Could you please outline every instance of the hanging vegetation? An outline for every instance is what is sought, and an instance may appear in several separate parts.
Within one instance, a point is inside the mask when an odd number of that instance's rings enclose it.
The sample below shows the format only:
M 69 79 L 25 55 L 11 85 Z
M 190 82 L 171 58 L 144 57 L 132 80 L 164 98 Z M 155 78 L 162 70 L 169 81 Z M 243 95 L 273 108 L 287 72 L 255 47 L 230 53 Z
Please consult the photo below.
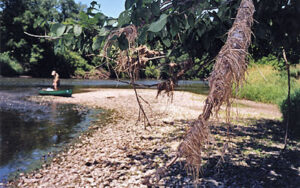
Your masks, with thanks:
M 117 29 L 111 32 L 108 36 L 103 50 L 104 50 L 103 56 L 107 58 L 107 53 L 108 49 L 112 46 L 114 42 L 117 42 L 119 49 L 117 53 L 117 58 L 113 61 L 117 64 L 113 67 L 117 77 L 119 78 L 118 74 L 123 73 L 127 73 L 127 75 L 130 79 L 130 84 L 132 85 L 135 92 L 136 98 L 139 105 L 139 116 L 138 121 L 141 120 L 141 111 L 144 118 L 144 126 L 151 124 L 145 112 L 141 101 L 147 102 L 139 96 L 136 90 L 136 86 L 135 81 L 139 78 L 139 74 L 140 70 L 146 67 L 146 63 L 151 60 L 161 58 L 165 56 L 161 56 L 160 52 L 148 49 L 146 45 L 136 46 L 135 41 L 138 35 L 136 25 L 129 25 L 125 27 Z
M 208 121 L 214 111 L 216 115 L 224 102 L 226 105 L 227 116 L 229 116 L 229 111 L 231 104 L 230 100 L 232 93 L 232 86 L 234 85 L 238 88 L 244 80 L 244 76 L 247 68 L 247 60 L 248 48 L 251 42 L 251 27 L 253 23 L 253 14 L 255 10 L 252 0 L 242 0 L 235 20 L 232 27 L 228 33 L 228 37 L 226 42 L 215 59 L 215 64 L 213 70 L 209 79 L 210 91 L 205 103 L 202 114 L 198 118 L 191 126 L 183 142 L 179 145 L 177 155 L 166 167 L 168 167 L 176 161 L 178 157 L 182 157 L 186 158 L 186 167 L 192 171 L 197 178 L 201 165 L 202 157 L 204 150 L 211 142 L 210 130 Z M 167 168 L 159 168 L 156 173 L 156 180 L 158 181 Z M 145 184 L 149 184 L 150 176 L 145 180 Z
M 254 6 L 251 0 L 242 0 L 234 24 L 228 33 L 228 37 L 226 42 L 217 56 L 213 71 L 209 79 L 210 91 L 205 103 L 205 105 L 202 113 L 192 127 L 188 132 L 186 137 L 180 145 L 178 150 L 179 156 L 185 157 L 188 165 L 194 167 L 198 170 L 201 164 L 201 155 L 203 148 L 209 141 L 209 132 L 207 120 L 209 119 L 214 109 L 217 114 L 222 104 L 226 103 L 227 107 L 230 107 L 230 100 L 233 84 L 239 86 L 244 79 L 245 72 L 247 68 L 247 62 L 246 57 L 248 53 L 248 48 L 251 42 L 251 28 L 253 21 Z
M 245 72 L 247 68 L 247 62 L 246 57 L 248 53 L 248 48 L 251 42 L 251 28 L 253 21 L 254 6 L 252 0 L 242 0 L 234 24 L 228 33 L 228 37 L 226 42 L 217 56 L 213 71 L 209 79 L 210 91 L 205 103 L 202 114 L 201 114 L 188 132 L 186 137 L 179 147 L 178 151 L 178 155 L 186 158 L 188 165 L 196 168 L 197 173 L 200 167 L 203 148 L 209 141 L 209 132 L 207 120 L 209 119 L 214 109 L 217 114 L 222 104 L 226 103 L 228 111 L 230 106 L 230 100 L 233 84 L 239 86 L 244 79 Z

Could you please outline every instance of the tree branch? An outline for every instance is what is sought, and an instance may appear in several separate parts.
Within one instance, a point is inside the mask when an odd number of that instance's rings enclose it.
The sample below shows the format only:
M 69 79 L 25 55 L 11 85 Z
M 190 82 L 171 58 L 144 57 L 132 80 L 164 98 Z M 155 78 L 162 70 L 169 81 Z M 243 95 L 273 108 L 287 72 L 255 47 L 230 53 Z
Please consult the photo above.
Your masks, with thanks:
M 32 37 L 39 38 L 45 38 L 49 40 L 55 40 L 60 38 L 62 37 L 54 37 L 46 35 L 39 35 L 31 34 L 27 32 L 24 32 L 24 34 L 25 34 Z
M 129 85 L 140 86 L 140 87 L 149 88 L 155 86 L 159 85 L 157 84 L 159 83 L 155 84 L 148 85 L 146 84 L 138 84 L 134 82 L 134 83 L 128 81 L 122 80 L 118 80 L 118 82 L 125 83 Z

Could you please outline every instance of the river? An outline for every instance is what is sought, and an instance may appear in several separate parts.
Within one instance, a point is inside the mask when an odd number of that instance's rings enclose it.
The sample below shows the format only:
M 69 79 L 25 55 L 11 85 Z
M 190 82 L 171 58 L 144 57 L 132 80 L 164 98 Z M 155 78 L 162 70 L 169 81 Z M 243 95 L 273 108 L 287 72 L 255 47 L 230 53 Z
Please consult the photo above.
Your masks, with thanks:
M 83 131 L 85 131 L 98 114 L 104 112 L 100 109 L 89 109 L 82 106 L 69 104 L 41 103 L 31 102 L 25 99 L 29 96 L 36 95 L 40 89 L 50 87 L 52 79 L 22 78 L 0 78 L 0 182 L 12 178 L 17 174 L 21 172 L 33 170 L 37 168 L 54 153 L 58 151 L 75 138 Z M 68 79 L 61 79 L 61 88 L 73 89 L 73 93 L 88 92 L 91 88 L 126 88 L 130 87 L 126 84 L 111 80 L 90 80 Z M 208 86 L 201 81 L 179 81 L 179 86 L 176 90 L 184 90 L 203 94 L 207 94 L 208 90 Z M 158 82 L 150 80 L 142 80 L 137 83 L 150 85 Z

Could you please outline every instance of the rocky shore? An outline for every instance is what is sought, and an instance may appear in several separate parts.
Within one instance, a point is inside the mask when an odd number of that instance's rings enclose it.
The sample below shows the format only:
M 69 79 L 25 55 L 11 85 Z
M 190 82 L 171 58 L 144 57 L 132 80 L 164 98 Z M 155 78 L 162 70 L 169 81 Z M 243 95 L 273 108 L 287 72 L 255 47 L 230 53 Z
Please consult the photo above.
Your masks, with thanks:
M 127 89 L 98 89 L 87 93 L 74 94 L 72 98 L 52 97 L 44 97 L 36 96 L 29 99 L 35 101 L 41 102 L 45 101 L 49 102 L 80 104 L 95 108 L 109 109 L 115 111 L 106 127 L 96 122 L 91 126 L 91 132 L 80 137 L 80 141 L 55 157 L 49 165 L 44 164 L 43 168 L 29 174 L 21 174 L 19 178 L 9 184 L 10 186 L 25 187 L 148 187 L 142 184 L 144 177 L 154 172 L 158 167 L 162 166 L 172 159 L 190 124 L 201 113 L 205 96 L 184 92 L 175 91 L 172 104 L 168 97 L 160 97 L 155 100 L 156 90 L 138 90 L 139 95 L 148 103 L 142 102 L 151 124 L 145 128 L 144 121 L 137 121 L 139 117 L 138 105 L 133 90 Z M 215 140 L 215 147 L 209 152 L 211 157 L 205 157 L 201 177 L 196 180 L 184 168 L 184 158 L 180 160 L 171 166 L 165 177 L 159 182 L 158 186 L 165 187 L 192 187 L 196 184 L 206 187 L 264 187 L 271 184 L 281 186 L 289 185 L 293 186 L 299 180 L 300 170 L 300 161 L 296 159 L 300 152 L 299 142 L 290 139 L 290 146 L 285 152 L 281 154 L 282 140 L 282 129 L 279 120 L 281 115 L 276 106 L 248 101 L 237 100 L 232 109 L 232 124 L 230 128 L 231 140 L 226 137 L 226 129 L 222 124 L 222 118 L 225 113 L 221 111 L 219 121 L 212 121 L 212 134 Z M 230 145 L 225 153 L 220 152 L 225 142 Z M 217 165 L 220 159 L 222 154 L 225 160 Z

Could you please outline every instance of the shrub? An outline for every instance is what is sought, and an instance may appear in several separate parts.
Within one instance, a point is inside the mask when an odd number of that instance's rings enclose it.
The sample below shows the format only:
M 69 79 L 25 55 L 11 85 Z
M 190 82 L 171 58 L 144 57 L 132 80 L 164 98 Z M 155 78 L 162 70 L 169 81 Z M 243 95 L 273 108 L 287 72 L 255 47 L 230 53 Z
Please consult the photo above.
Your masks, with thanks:
M 23 72 L 23 68 L 22 67 L 14 58 L 10 57 L 9 53 L 7 52 L 3 52 L 5 53 L 0 53 L 0 74 L 4 76 L 12 76 L 20 74 Z
M 291 77 L 293 77 L 297 79 L 299 79 L 300 77 L 300 64 L 296 65 L 292 65 L 290 68 L 290 73 Z
M 81 68 L 77 68 L 74 73 L 74 76 L 77 78 L 84 78 L 86 71 L 85 71 Z
M 92 66 L 88 64 L 89 63 L 76 52 L 70 51 L 65 51 L 67 52 L 63 55 L 65 55 L 65 59 L 71 64 L 71 66 L 79 70 L 79 73 L 81 70 L 88 71 L 92 69 Z
M 61 75 L 65 77 L 75 76 L 80 77 L 84 75 L 86 71 L 90 71 L 93 67 L 92 65 L 88 64 L 88 61 L 83 58 L 79 53 L 71 51 L 66 50 L 63 54 L 60 54 L 60 62 L 56 65 L 56 69 L 60 74 Z
M 263 57 L 262 58 L 257 60 L 255 63 L 261 65 L 270 65 L 276 69 L 277 70 L 284 70 L 285 68 L 285 63 L 283 59 L 279 59 L 273 55 L 271 53 L 270 55 Z M 252 63 L 254 62 L 252 59 Z
M 159 73 L 159 71 L 154 64 L 153 65 L 151 61 L 147 67 L 146 65 L 145 74 L 147 78 L 159 78 L 160 71 Z
M 297 89 L 296 91 L 292 93 L 290 98 L 291 100 L 290 108 L 289 123 L 289 131 L 294 135 L 297 137 L 300 137 L 300 89 Z M 283 115 L 283 122 L 285 123 L 287 122 L 288 110 L 288 102 L 287 98 L 281 103 L 280 108 L 280 109 Z

